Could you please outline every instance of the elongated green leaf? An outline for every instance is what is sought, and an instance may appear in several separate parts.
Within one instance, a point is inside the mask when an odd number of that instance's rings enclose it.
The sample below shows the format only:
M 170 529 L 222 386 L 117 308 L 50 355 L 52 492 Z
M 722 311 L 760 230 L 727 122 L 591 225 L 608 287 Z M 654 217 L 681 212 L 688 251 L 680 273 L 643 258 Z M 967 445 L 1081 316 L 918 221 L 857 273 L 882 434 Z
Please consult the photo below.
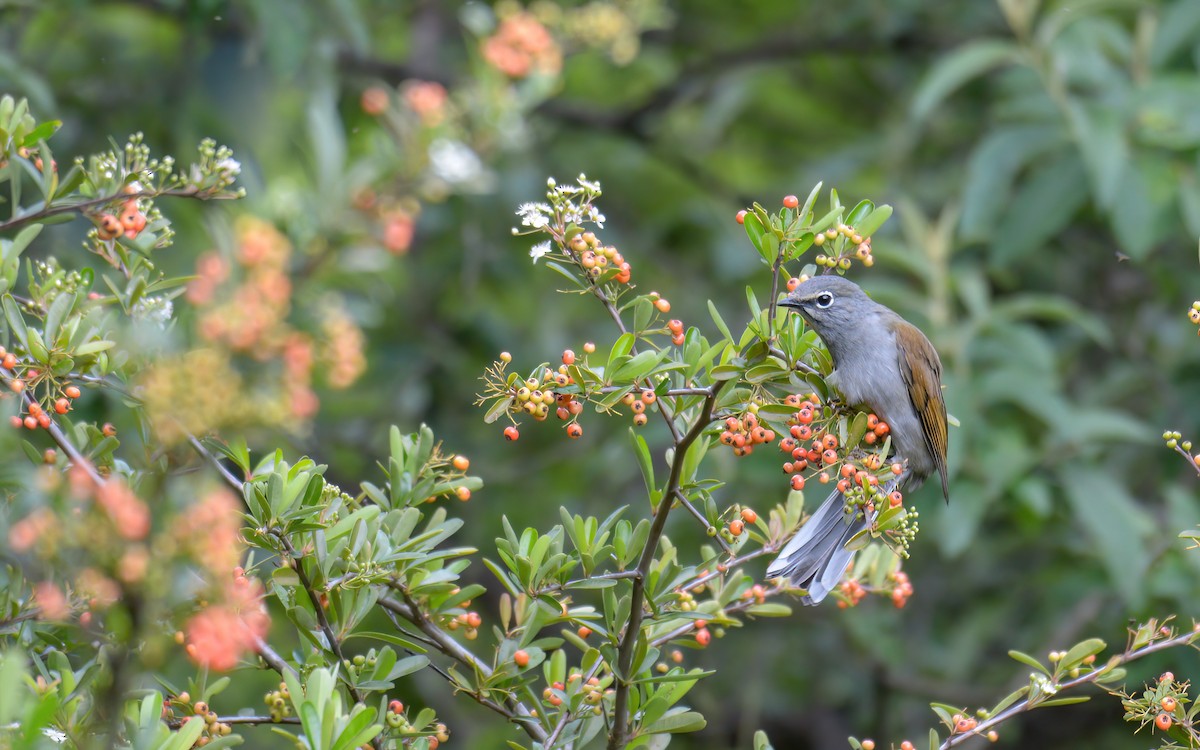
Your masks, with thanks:
M 1034 668 L 1048 676 L 1050 675 L 1050 671 L 1033 657 L 1017 650 L 1009 650 L 1008 655 L 1015 660 Z
M 937 62 L 919 85 L 913 97 L 909 116 L 915 121 L 923 121 L 947 97 L 967 82 L 996 68 L 1021 62 L 1022 58 L 1019 47 L 1012 42 L 1005 40 L 978 39 L 963 45 Z

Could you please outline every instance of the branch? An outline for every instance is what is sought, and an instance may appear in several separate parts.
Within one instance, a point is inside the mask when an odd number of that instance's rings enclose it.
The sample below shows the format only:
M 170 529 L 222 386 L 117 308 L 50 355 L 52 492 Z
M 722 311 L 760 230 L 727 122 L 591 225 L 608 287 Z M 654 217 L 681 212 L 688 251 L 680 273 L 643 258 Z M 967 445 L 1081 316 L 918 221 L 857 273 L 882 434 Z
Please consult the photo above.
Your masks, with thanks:
M 202 443 L 193 435 L 189 433 L 187 437 L 189 444 L 200 456 L 206 459 L 217 471 L 225 482 L 240 495 L 244 490 L 244 483 L 229 471 L 220 461 L 218 457 L 206 449 Z
M 427 637 L 427 641 L 442 653 L 470 669 L 485 681 L 491 678 L 493 670 L 431 621 L 398 583 L 392 582 L 388 585 L 405 599 L 404 603 L 388 597 L 379 598 L 379 605 L 403 618 L 414 625 Z M 546 745 L 547 735 L 540 723 L 521 702 L 509 696 L 505 704 L 501 704 L 479 692 L 463 690 L 481 705 L 499 714 L 519 726 L 533 739 Z
M 1182 645 L 1189 645 L 1200 636 L 1200 631 L 1194 628 L 1175 637 L 1152 643 L 1132 651 L 1127 651 L 1099 668 L 1056 686 L 1055 694 L 1094 682 L 1099 678 L 1119 667 L 1148 655 Z M 1026 698 L 981 723 L 971 732 L 952 735 L 940 746 L 940 750 L 946 750 L 959 744 L 976 735 L 984 735 L 989 730 L 1019 714 L 1038 708 L 1039 702 Z
M 628 714 L 629 691 L 633 682 L 630 670 L 644 615 L 645 583 L 652 565 L 672 504 L 671 500 L 679 490 L 685 460 L 689 449 L 707 427 L 712 410 L 721 391 L 730 381 L 720 381 L 714 385 L 710 393 L 705 399 L 695 422 L 686 435 L 676 441 L 670 474 L 636 570 L 642 575 L 633 580 L 629 620 L 619 643 L 617 663 L 614 670 L 615 678 L 614 726 L 609 737 L 608 750 L 622 750 L 626 745 L 630 730 L 630 718 Z
M 267 664 L 281 675 L 289 673 L 295 677 L 298 677 L 296 670 L 292 667 L 260 637 L 255 637 L 254 650 Z
M 144 191 L 135 195 L 130 195 L 120 192 L 107 196 L 66 204 L 60 204 L 16 217 L 4 222 L 0 222 L 0 233 L 57 215 L 74 212 L 132 197 L 153 199 L 160 197 L 181 197 L 202 200 L 214 200 L 233 199 L 237 196 L 208 192 L 203 192 L 194 187 L 178 189 L 170 189 L 159 191 Z
M 314 609 L 318 625 L 329 644 L 329 648 L 339 661 L 339 668 L 346 660 L 341 648 L 341 643 L 333 631 L 320 600 L 308 576 L 303 568 L 303 563 L 287 536 L 277 529 L 272 528 L 268 532 L 279 540 L 284 552 L 290 559 L 301 586 L 305 591 Z M 351 697 L 355 703 L 363 703 L 363 696 L 356 686 L 352 683 L 347 675 L 343 678 Z

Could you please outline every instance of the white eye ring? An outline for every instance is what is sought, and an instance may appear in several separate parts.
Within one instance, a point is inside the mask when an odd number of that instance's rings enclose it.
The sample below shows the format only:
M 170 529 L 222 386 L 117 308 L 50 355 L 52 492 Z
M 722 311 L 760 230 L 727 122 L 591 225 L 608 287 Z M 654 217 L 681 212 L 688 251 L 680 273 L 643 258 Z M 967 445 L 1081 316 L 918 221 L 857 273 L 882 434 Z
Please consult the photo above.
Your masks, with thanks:
M 823 292 L 816 297 L 815 301 L 818 308 L 825 309 L 829 308 L 833 304 L 834 298 L 833 294 L 829 292 Z

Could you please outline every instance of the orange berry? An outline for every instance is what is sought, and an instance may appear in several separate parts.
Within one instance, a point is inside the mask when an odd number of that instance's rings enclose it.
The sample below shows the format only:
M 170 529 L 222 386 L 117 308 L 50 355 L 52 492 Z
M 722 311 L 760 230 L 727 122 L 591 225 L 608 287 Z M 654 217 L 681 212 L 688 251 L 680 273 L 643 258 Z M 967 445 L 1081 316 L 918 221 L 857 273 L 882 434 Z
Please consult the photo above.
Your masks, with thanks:
M 874 432 L 877 436 L 882 437 L 886 436 L 890 430 L 889 425 L 885 422 L 881 422 L 874 428 Z
M 467 457 L 460 455 L 456 455 L 452 460 L 452 466 L 459 471 L 467 471 L 469 467 L 470 463 Z
M 470 627 L 478 628 L 482 623 L 482 617 L 476 612 L 468 612 L 466 618 L 466 624 Z
M 392 700 L 388 705 L 388 711 L 392 713 L 398 714 L 403 713 L 404 707 L 401 701 L 397 700 Z
M 515 425 L 510 425 L 502 432 L 506 440 L 511 441 L 516 441 L 519 437 L 519 431 Z
M 1172 712 L 1176 709 L 1177 702 L 1175 698 L 1171 696 L 1166 696 L 1161 700 L 1161 705 L 1164 711 L 1168 712 Z
M 789 292 L 794 291 L 799 285 L 801 283 L 798 277 L 790 277 L 786 283 L 786 287 Z
M 584 352 L 588 354 L 594 353 L 596 349 L 595 343 L 591 342 L 586 342 L 583 347 Z
M 697 631 L 695 635 L 695 640 L 700 646 L 704 647 L 711 643 L 711 633 L 706 627 Z
M 655 403 L 657 396 L 655 392 L 650 390 L 642 391 L 641 399 L 645 404 L 649 405 Z
M 36 418 L 43 412 L 43 410 L 39 402 L 34 401 L 28 405 L 28 414 Z
M 117 432 L 116 428 L 110 423 L 105 423 L 102 427 L 102 434 L 106 437 L 112 437 L 116 436 Z
M 38 421 L 35 417 L 31 416 L 26 416 L 23 421 L 23 425 L 28 429 L 32 430 L 38 428 Z
M 1172 671 L 1166 671 L 1159 676 L 1158 680 L 1160 683 L 1165 682 L 1170 682 L 1174 681 L 1174 676 Z
M 592 630 L 586 626 L 581 626 L 577 631 L 577 635 L 582 639 L 586 639 L 592 634 Z
M 998 733 L 994 730 L 990 730 L 986 735 L 987 739 L 991 742 L 994 743 L 998 741 L 999 737 Z
M 896 462 L 891 465 L 891 470 L 894 475 L 898 475 L 902 473 L 903 469 L 903 464 Z
M 1163 731 L 1167 731 L 1173 726 L 1173 720 L 1170 714 L 1163 712 L 1156 715 L 1155 722 L 1157 728 Z
M 822 444 L 825 449 L 837 449 L 839 442 L 837 437 L 831 434 L 826 434 L 822 439 Z
M 48 429 L 51 425 L 51 419 L 49 415 L 43 412 L 37 417 L 37 424 L 44 429 Z
M 791 477 L 791 488 L 794 490 L 799 491 L 803 489 L 805 485 L 805 481 L 804 477 L 798 474 L 796 474 Z
M 728 527 L 732 536 L 740 536 L 744 530 L 744 522 L 739 519 L 730 520 Z
M 513 660 L 516 665 L 521 668 L 528 666 L 530 659 L 529 654 L 524 650 L 517 650 L 513 655 Z
M 575 354 L 572 350 L 568 349 L 563 351 L 562 357 L 562 363 L 568 366 L 574 364 L 575 360 Z
M 471 492 L 468 488 L 464 486 L 460 486 L 454 491 L 458 499 L 465 502 L 469 500 L 471 496 Z
M 638 413 L 633 415 L 633 424 L 636 426 L 644 426 L 648 421 L 648 416 L 644 413 Z
M 744 219 L 747 212 L 746 210 L 742 210 L 737 212 L 735 219 L 738 224 L 744 224 Z
M 839 492 L 843 493 L 847 492 L 850 488 L 850 482 L 846 479 L 841 479 L 836 485 Z
M 672 319 L 667 323 L 668 330 L 673 334 L 678 334 L 683 332 L 683 325 L 681 320 L 677 319 Z
M 757 520 L 757 513 L 753 510 L 749 508 L 743 508 L 740 514 L 743 521 L 748 524 L 754 524 Z
M 6 369 L 12 370 L 16 365 L 18 361 L 15 355 L 10 352 L 3 355 L 2 366 Z
M 910 741 L 904 740 L 900 746 L 900 750 L 914 750 L 914 745 Z
M 55 401 L 54 408 L 58 414 L 66 414 L 70 409 L 70 402 L 65 398 L 60 398 Z
M 679 334 L 672 336 L 672 344 L 676 346 L 682 346 L 685 342 L 685 336 L 682 334 Z
M 971 730 L 971 721 L 966 718 L 959 718 L 955 724 L 954 731 L 961 734 Z
M 821 460 L 826 464 L 834 464 L 838 459 L 836 451 L 827 448 L 821 455 Z
M 9 386 L 12 391 L 18 393 L 22 392 L 25 387 L 25 382 L 20 379 L 14 379 L 9 382 Z
M 903 497 L 900 491 L 896 490 L 889 494 L 889 506 L 893 508 L 898 507 L 903 504 Z
M 572 423 L 566 426 L 566 431 L 569 438 L 576 439 L 582 436 L 583 432 L 582 426 L 577 423 Z
M 669 312 L 671 308 L 670 303 L 664 298 L 660 298 L 654 302 L 655 306 L 661 313 L 665 314 Z
M 859 744 L 861 744 L 862 750 L 875 750 L 876 744 L 873 740 L 868 739 L 863 741 Z
M 99 217 L 97 225 L 97 234 L 100 239 L 106 241 L 114 239 L 124 233 L 125 229 L 118 218 L 110 213 L 105 213 Z
M 10 417 L 10 424 L 15 428 L 19 428 L 23 426 L 23 422 L 21 416 L 14 415 Z
M 79 388 L 73 385 L 65 387 L 64 392 L 65 396 L 71 399 L 76 399 L 82 394 Z
M 782 203 L 783 206 L 790 209 L 794 209 L 799 206 L 799 202 L 797 196 L 793 195 L 788 195 L 783 198 Z

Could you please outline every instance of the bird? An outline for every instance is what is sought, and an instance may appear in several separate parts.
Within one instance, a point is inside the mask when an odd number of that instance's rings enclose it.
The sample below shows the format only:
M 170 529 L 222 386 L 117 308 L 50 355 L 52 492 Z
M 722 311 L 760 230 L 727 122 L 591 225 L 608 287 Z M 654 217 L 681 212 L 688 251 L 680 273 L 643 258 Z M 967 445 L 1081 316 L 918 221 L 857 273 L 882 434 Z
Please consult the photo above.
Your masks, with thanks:
M 833 361 L 833 370 L 824 380 L 850 405 L 868 409 L 889 425 L 894 457 L 906 467 L 892 485 L 914 490 L 936 471 L 940 477 L 944 498 L 949 502 L 947 467 L 947 413 L 941 385 L 941 361 L 929 339 L 916 327 L 889 308 L 872 300 L 856 283 L 838 275 L 823 275 L 802 281 L 778 305 L 799 313 L 823 341 Z M 767 579 L 786 577 L 791 584 L 807 591 L 800 601 L 809 606 L 819 604 L 840 581 L 855 553 L 844 545 L 868 525 L 865 510 L 847 514 L 843 494 L 835 489 L 785 546 L 766 571 Z

